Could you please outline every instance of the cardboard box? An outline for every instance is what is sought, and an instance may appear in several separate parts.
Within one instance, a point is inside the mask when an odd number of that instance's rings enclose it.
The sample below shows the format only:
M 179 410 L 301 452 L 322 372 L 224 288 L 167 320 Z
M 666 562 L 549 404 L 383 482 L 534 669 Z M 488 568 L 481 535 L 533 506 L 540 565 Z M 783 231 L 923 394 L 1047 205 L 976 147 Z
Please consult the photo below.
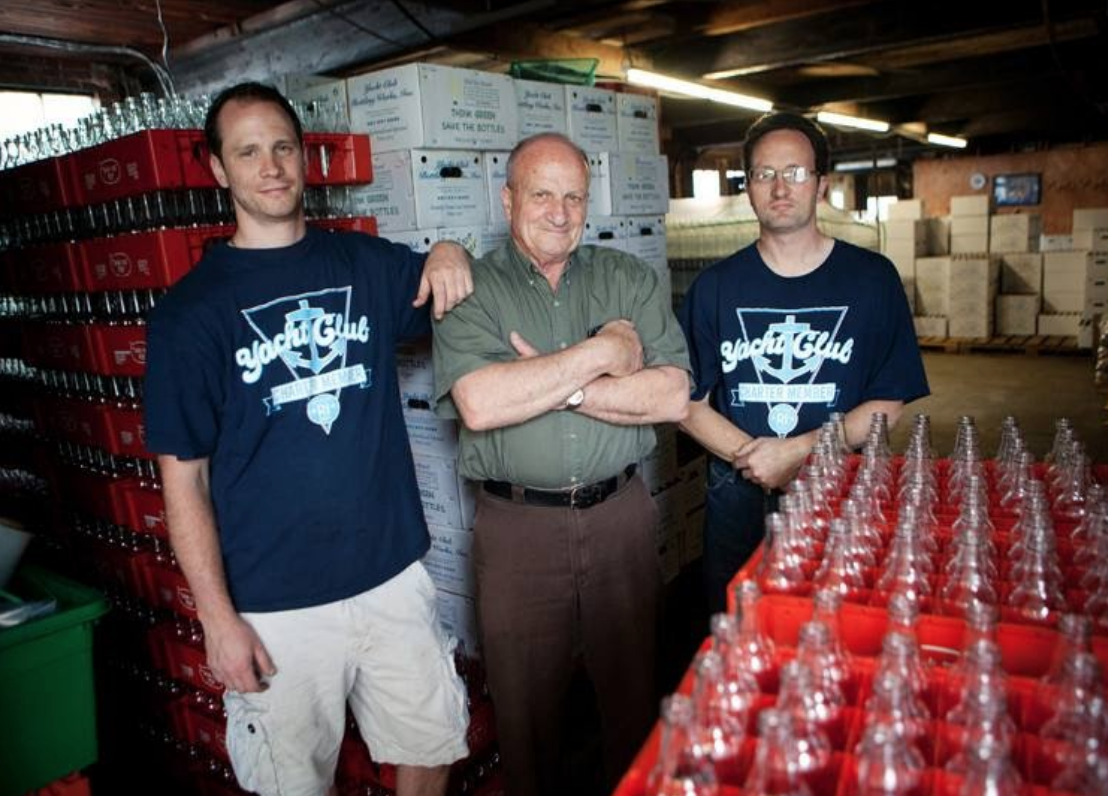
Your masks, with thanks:
M 429 383 L 411 382 L 400 386 L 400 397 L 403 416 L 413 456 L 417 458 L 433 457 L 454 460 L 458 454 L 458 422 L 451 419 L 443 419 L 436 416 L 433 410 L 433 386 Z
M 612 188 L 612 207 L 614 215 L 664 215 L 669 209 L 669 186 L 667 157 L 663 156 L 610 153 L 609 160 Z
M 948 337 L 948 322 L 945 316 L 937 315 L 932 316 L 915 316 L 913 320 L 917 337 Z
M 906 277 L 902 276 L 901 281 L 904 288 L 907 302 L 911 313 L 914 314 L 916 310 L 916 294 L 915 285 L 916 281 L 914 277 Z
M 893 252 L 884 252 L 893 264 L 901 277 L 902 281 L 915 279 L 915 263 L 917 258 L 912 254 L 908 254 Z
M 1073 217 L 1072 230 L 1075 231 L 1108 228 L 1108 207 L 1094 207 L 1090 208 L 1074 208 L 1073 213 Z
M 929 257 L 927 258 L 917 258 L 915 263 L 916 309 L 918 314 L 926 316 L 946 316 L 948 312 L 948 285 L 951 257 Z
M 951 216 L 988 216 L 992 211 L 990 195 L 984 194 L 952 196 L 950 210 Z
M 951 236 L 983 235 L 987 237 L 990 231 L 990 217 L 985 215 L 961 216 L 955 215 L 951 217 Z
M 1043 312 L 1047 314 L 1055 314 L 1082 313 L 1085 308 L 1085 301 L 1084 285 L 1082 284 L 1079 289 L 1072 290 L 1056 289 L 1045 289 L 1043 293 Z
M 677 459 L 677 435 L 676 426 L 672 424 L 659 424 L 655 426 L 656 444 L 652 452 L 640 462 L 640 471 L 642 479 L 652 494 L 656 494 L 675 482 L 678 470 Z
M 624 250 L 637 257 L 653 269 L 660 272 L 668 270 L 665 216 L 632 216 L 625 219 L 624 229 L 626 233 Z
M 564 134 L 568 133 L 568 122 L 566 86 L 546 82 L 517 79 L 513 81 L 517 106 L 518 134 L 519 141 L 540 133 L 554 132 Z
M 414 251 L 420 253 L 427 253 L 438 240 L 438 230 L 404 230 L 392 231 L 380 236 L 391 241 L 406 245 Z
M 951 337 L 988 337 L 993 334 L 994 312 L 994 303 L 998 288 L 1000 264 L 998 258 L 969 256 L 953 256 L 948 274 L 948 332 Z
M 616 95 L 613 91 L 598 88 L 581 86 L 567 86 L 568 126 L 568 134 L 576 144 L 587 152 L 612 152 L 618 150 Z
M 626 249 L 624 242 L 627 236 L 626 219 L 621 216 L 599 216 L 587 218 L 582 236 L 582 243 L 606 246 L 622 250 Z
M 1040 235 L 1039 252 L 1055 252 L 1071 250 L 1075 248 L 1073 235 Z
M 1081 315 L 1078 311 L 1073 313 L 1043 313 L 1038 316 L 1038 334 L 1043 335 L 1066 336 L 1078 336 L 1081 320 Z
M 516 93 L 510 77 L 495 73 L 427 64 L 409 64 L 349 78 L 347 82 L 352 132 L 370 133 L 372 150 L 379 152 L 427 147 L 453 149 L 511 149 L 518 137 Z
M 1033 335 L 1037 333 L 1037 320 L 1041 307 L 1041 297 L 1037 295 L 999 295 L 996 300 L 996 330 L 999 335 Z
M 510 235 L 509 231 L 504 227 L 484 226 L 465 226 L 459 227 L 442 228 L 437 231 L 439 240 L 454 241 L 462 245 L 473 257 L 478 258 L 497 248 L 509 239 Z
M 898 201 L 888 206 L 888 218 L 890 222 L 894 220 L 921 220 L 925 218 L 923 199 L 898 199 Z
M 459 529 L 472 529 L 475 509 L 475 484 L 458 477 L 456 459 L 433 456 L 417 456 L 415 460 L 416 478 L 425 517 L 428 523 Z
M 428 529 L 430 537 L 430 547 L 423 559 L 423 563 L 437 588 L 455 594 L 471 597 L 476 597 L 475 581 L 472 558 L 473 533 L 469 530 L 462 530 L 428 523 Z
M 659 154 L 660 150 L 658 114 L 658 97 L 636 93 L 622 92 L 616 98 L 618 148 L 619 152 L 653 155 Z
M 488 203 L 486 183 L 481 153 L 467 150 L 440 150 L 419 149 L 410 151 L 417 228 L 468 226 L 483 226 L 488 224 Z
M 349 128 L 349 108 L 346 81 L 317 75 L 286 75 L 284 96 L 291 101 L 313 106 L 318 118 L 322 120 L 329 131 L 341 131 Z
M 377 219 L 379 233 L 389 233 L 401 230 L 414 230 L 418 228 L 415 212 L 415 200 L 410 152 L 374 152 L 371 157 L 373 172 L 373 182 L 366 185 L 352 186 L 349 192 L 353 214 L 360 216 L 370 215 Z
M 489 226 L 502 228 L 506 231 L 510 225 L 503 209 L 502 190 L 506 185 L 507 171 L 507 162 L 510 152 L 506 151 L 489 151 L 482 153 L 482 164 L 484 171 L 488 209 L 488 222 Z
M 480 658 L 481 649 L 475 601 L 473 597 L 454 593 L 438 589 L 436 595 L 438 619 L 443 630 L 450 636 L 457 640 L 464 655 L 471 658 Z
M 941 256 L 950 254 L 950 236 L 951 222 L 950 217 L 935 217 L 926 219 L 927 223 L 927 250 L 930 256 Z
M 950 251 L 951 255 L 963 254 L 982 254 L 989 252 L 989 239 L 987 233 L 971 233 L 962 235 L 952 234 L 950 240 Z
M 1001 256 L 1001 292 L 1007 294 L 1038 294 L 1042 292 L 1043 278 L 1043 255 L 1038 253 L 1006 253 Z
M 612 188 L 610 166 L 610 157 L 608 152 L 588 153 L 590 176 L 590 181 L 588 203 L 588 217 L 601 216 L 609 216 L 613 214 Z
M 1073 241 L 1073 248 L 1096 251 L 1108 251 L 1108 228 L 1093 228 L 1089 229 L 1075 230 L 1072 237 Z

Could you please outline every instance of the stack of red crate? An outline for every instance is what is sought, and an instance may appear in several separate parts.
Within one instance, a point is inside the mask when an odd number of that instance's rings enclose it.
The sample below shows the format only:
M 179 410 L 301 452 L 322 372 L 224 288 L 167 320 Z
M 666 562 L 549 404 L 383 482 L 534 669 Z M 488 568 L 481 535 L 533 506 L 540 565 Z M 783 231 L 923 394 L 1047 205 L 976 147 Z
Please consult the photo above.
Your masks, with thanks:
M 1045 796 L 1062 793 L 1049 789 L 1057 772 L 1053 758 L 1037 733 L 1052 714 L 1050 695 L 1038 681 L 1048 671 L 1062 637 L 1053 626 L 1023 623 L 1017 613 L 1003 606 L 1012 585 L 1006 581 L 1006 555 L 1016 514 L 999 506 L 1001 495 L 990 488 L 990 518 L 994 525 L 1000 577 L 997 589 L 1001 621 L 996 632 L 1007 682 L 1009 712 L 1018 730 L 1012 750 L 1013 760 L 1026 785 L 1021 796 Z M 887 596 L 867 589 L 847 597 L 840 614 L 841 640 L 852 656 L 852 678 L 845 690 L 848 703 L 843 722 L 829 733 L 835 752 L 830 768 L 815 787 L 813 796 L 850 796 L 856 792 L 856 761 L 853 753 L 861 738 L 866 718 L 864 706 L 869 696 L 876 661 L 889 619 L 883 606 Z M 941 719 L 958 702 L 959 686 L 949 668 L 961 655 L 966 623 L 935 598 L 923 605 L 917 630 L 919 644 L 929 664 L 925 699 L 933 719 L 922 750 L 928 768 L 923 793 L 938 796 L 953 796 L 959 792 L 960 780 L 942 769 L 957 750 L 958 734 Z M 775 644 L 780 664 L 794 657 L 800 628 L 812 616 L 811 588 L 792 595 L 764 594 L 758 602 L 758 626 Z M 661 727 L 656 726 L 618 787 L 615 796 L 642 796 L 648 793 L 647 781 L 658 760 Z M 1066 584 L 1072 584 L 1066 595 L 1069 611 L 1081 614 L 1087 594 L 1074 587 L 1083 571 L 1073 563 L 1073 547 L 1068 538 L 1075 521 L 1055 516 L 1054 525 L 1058 538 L 1058 553 Z M 735 781 L 742 781 L 753 762 L 758 711 L 775 704 L 776 693 L 762 694 L 752 713 Z M 935 515 L 939 523 L 936 573 L 942 571 L 951 538 L 950 525 L 958 517 L 957 508 L 941 502 Z M 1098 625 L 1092 649 L 1101 662 L 1108 687 L 1108 629 Z M 758 577 L 761 550 L 736 575 L 731 585 Z M 938 460 L 940 502 L 944 496 L 951 462 Z M 894 529 L 896 505 L 883 507 L 891 523 L 882 529 L 886 547 Z M 677 690 L 690 695 L 695 681 L 690 669 Z M 1093 471 L 1099 483 L 1108 484 L 1108 466 L 1098 464 Z M 931 595 L 939 595 L 942 585 L 941 575 L 931 581 Z M 723 786 L 720 793 L 742 795 L 742 788 Z M 987 462 L 991 486 L 994 482 L 995 463 Z M 1045 476 L 1045 465 L 1036 465 L 1035 476 Z M 729 608 L 734 609 L 734 590 L 729 588 Z M 856 468 L 859 460 L 853 456 L 849 466 Z

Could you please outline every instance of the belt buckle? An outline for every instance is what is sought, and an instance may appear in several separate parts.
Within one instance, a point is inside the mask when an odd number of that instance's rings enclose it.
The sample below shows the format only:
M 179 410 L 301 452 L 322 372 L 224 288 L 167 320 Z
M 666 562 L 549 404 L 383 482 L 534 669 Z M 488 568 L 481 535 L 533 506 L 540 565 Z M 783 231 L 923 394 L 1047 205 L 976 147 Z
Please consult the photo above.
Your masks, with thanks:
M 569 507 L 573 509 L 587 509 L 599 502 L 602 494 L 602 484 L 580 484 L 571 488 L 569 494 Z

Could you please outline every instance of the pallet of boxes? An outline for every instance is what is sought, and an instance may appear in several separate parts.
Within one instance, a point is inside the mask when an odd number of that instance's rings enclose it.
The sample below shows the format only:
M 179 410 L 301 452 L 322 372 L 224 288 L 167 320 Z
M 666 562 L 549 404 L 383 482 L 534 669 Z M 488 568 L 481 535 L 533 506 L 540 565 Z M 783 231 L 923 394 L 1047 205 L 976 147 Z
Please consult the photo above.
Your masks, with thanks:
M 1108 207 L 1074 208 L 1072 235 L 1051 236 L 1048 250 L 1043 253 L 1042 283 L 1043 287 L 1043 309 L 1038 318 L 1038 334 L 1043 335 L 1062 335 L 1076 338 L 1078 348 L 1087 349 L 1092 347 L 1097 320 L 1106 313 L 1108 302 Z
M 660 152 L 657 97 L 593 87 L 514 79 L 505 75 L 426 64 L 411 64 L 351 77 L 343 83 L 352 131 L 371 135 L 374 182 L 350 191 L 351 211 L 376 218 L 380 235 L 425 253 L 437 240 L 456 240 L 477 258 L 508 240 L 509 230 L 501 199 L 509 153 L 518 141 L 544 131 L 566 134 L 587 153 L 590 169 L 588 216 L 582 242 L 613 247 L 634 254 L 659 273 L 664 290 L 670 291 L 665 219 L 669 201 L 668 161 Z M 480 736 L 495 751 L 495 726 L 482 680 L 471 555 L 476 486 L 457 473 L 458 427 L 456 422 L 435 417 L 430 343 L 404 347 L 398 352 L 399 388 L 423 505 L 431 535 L 431 549 L 423 561 L 438 589 L 438 607 L 445 630 L 461 641 L 471 694 L 471 727 L 481 721 Z M 665 518 L 657 532 L 659 547 L 670 577 L 699 554 L 700 519 L 704 501 L 704 459 L 678 468 L 675 427 L 659 429 L 659 446 L 641 468 Z M 471 736 L 471 765 L 492 774 L 485 781 L 454 783 L 450 792 L 494 793 L 499 785 L 495 752 L 477 752 Z M 345 785 L 366 777 L 374 767 L 365 765 L 347 775 Z
M 947 280 L 949 269 L 949 222 L 946 218 L 926 217 L 923 200 L 917 199 L 904 199 L 890 206 L 882 240 L 882 251 L 895 265 L 905 289 L 918 337 L 947 338 Z

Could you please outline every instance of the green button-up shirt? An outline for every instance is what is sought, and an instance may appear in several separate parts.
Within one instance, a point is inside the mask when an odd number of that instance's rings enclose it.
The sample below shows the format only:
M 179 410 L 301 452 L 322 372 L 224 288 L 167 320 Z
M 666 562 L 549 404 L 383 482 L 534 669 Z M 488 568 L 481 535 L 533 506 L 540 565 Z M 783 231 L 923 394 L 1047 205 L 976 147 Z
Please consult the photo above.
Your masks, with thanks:
M 605 247 L 581 246 L 571 257 L 555 292 L 544 277 L 510 241 L 473 263 L 474 294 L 434 325 L 434 363 L 436 412 L 442 417 L 459 417 L 449 391 L 462 376 L 489 364 L 518 359 L 508 335 L 515 330 L 542 353 L 552 353 L 572 346 L 609 321 L 622 318 L 633 322 L 643 344 L 645 366 L 671 365 L 689 371 L 689 361 L 684 337 L 655 272 L 629 254 Z M 482 432 L 460 429 L 459 472 L 467 478 L 499 480 L 543 489 L 562 489 L 610 477 L 649 453 L 655 444 L 653 426 L 614 425 L 571 411 L 552 411 L 520 424 Z M 579 385 L 565 385 L 567 394 Z

